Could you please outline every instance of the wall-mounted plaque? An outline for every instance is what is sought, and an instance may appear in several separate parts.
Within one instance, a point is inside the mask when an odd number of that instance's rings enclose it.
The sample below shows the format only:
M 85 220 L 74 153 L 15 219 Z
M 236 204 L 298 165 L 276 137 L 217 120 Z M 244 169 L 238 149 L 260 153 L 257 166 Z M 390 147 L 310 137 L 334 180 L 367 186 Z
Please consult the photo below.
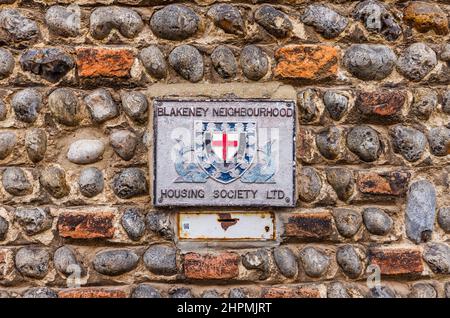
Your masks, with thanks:
M 295 103 L 291 101 L 256 100 L 158 100 L 154 104 L 154 127 L 155 133 L 154 156 L 154 206 L 273 206 L 283 207 L 295 206 Z

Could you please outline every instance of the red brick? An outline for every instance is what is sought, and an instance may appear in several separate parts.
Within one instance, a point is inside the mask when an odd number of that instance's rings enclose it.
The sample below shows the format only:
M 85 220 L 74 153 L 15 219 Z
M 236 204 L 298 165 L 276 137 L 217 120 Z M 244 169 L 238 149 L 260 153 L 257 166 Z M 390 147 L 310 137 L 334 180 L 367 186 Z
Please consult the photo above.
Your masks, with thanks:
M 81 77 L 128 77 L 132 66 L 134 62 L 134 53 L 128 49 L 106 48 L 76 48 L 78 75 Z
M 276 77 L 284 79 L 292 79 L 312 81 L 318 81 L 337 76 L 338 66 L 339 49 L 334 47 L 321 45 L 290 45 L 279 49 L 276 51 L 275 56 L 278 62 L 274 70 Z
M 188 253 L 184 255 L 184 271 L 187 278 L 192 279 L 229 279 L 237 277 L 239 274 L 239 267 L 240 257 L 238 254 L 230 252 L 227 252 L 215 255 L 211 254 L 201 255 L 197 253 Z
M 120 290 L 101 288 L 76 288 L 72 289 L 67 289 L 59 291 L 58 294 L 59 298 L 126 298 L 127 296 L 125 292 Z
M 304 239 L 326 239 L 333 233 L 332 217 L 329 212 L 315 212 L 313 213 L 303 213 L 293 214 L 288 217 L 288 221 L 285 225 L 285 235 L 288 237 L 292 237 Z
M 405 93 L 401 91 L 381 90 L 382 91 L 368 92 L 358 92 L 355 104 L 360 112 L 371 121 L 378 120 L 382 120 L 382 121 L 399 118 L 401 115 L 402 109 L 406 99 Z
M 408 188 L 408 184 L 411 176 L 412 175 L 408 172 L 403 171 L 385 172 L 380 173 L 367 171 L 368 172 L 359 172 L 357 179 L 357 186 L 360 192 L 367 194 L 380 195 L 385 195 L 400 196 L 405 194 Z
M 320 292 L 317 288 L 308 286 L 301 286 L 299 287 L 271 287 L 263 288 L 261 297 L 264 298 L 321 298 Z
M 110 212 L 64 212 L 59 215 L 57 228 L 58 226 L 59 235 L 62 237 L 78 239 L 111 238 L 113 237 L 115 230 L 113 224 L 114 214 Z
M 380 268 L 381 274 L 388 275 L 417 274 L 422 273 L 424 269 L 422 259 L 421 253 L 419 250 L 410 248 L 371 248 L 369 251 L 369 260 L 370 264 L 378 265 Z

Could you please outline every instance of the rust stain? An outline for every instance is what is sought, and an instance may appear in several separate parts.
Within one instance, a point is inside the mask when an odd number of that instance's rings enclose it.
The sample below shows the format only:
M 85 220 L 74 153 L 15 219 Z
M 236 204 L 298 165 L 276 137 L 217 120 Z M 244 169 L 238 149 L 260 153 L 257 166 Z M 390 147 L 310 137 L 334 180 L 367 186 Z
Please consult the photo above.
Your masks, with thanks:
M 232 218 L 231 213 L 219 213 L 218 223 L 219 221 L 220 223 L 222 228 L 225 231 L 230 227 L 236 224 L 240 220 L 237 218 Z

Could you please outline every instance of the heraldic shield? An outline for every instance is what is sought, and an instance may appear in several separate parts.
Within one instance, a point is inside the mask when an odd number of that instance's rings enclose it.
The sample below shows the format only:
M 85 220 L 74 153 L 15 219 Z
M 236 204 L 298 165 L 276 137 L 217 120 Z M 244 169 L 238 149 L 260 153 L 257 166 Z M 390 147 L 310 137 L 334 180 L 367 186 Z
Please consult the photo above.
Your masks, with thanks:
M 195 121 L 195 138 L 195 157 L 200 167 L 213 179 L 221 183 L 230 183 L 241 177 L 251 165 L 255 156 L 257 144 L 256 139 L 256 122 L 209 122 Z

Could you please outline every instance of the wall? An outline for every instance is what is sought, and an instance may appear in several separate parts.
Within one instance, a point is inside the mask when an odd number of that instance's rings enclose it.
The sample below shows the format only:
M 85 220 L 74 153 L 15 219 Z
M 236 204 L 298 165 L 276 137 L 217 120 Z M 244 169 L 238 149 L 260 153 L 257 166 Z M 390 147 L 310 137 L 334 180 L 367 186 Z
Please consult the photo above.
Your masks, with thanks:
M 450 149 L 450 89 L 449 1 L 327 1 L 226 1 L 181 1 L 173 7 L 170 1 L 109 0 L 101 1 L 80 0 L 69 6 L 70 1 L 24 1 L 0 0 L 0 200 L 0 296 L 11 297 L 135 297 L 450 297 L 450 212 L 448 156 Z M 242 242 L 178 244 L 175 214 L 181 210 L 152 208 L 152 103 L 155 97 L 279 98 L 297 100 L 297 174 L 298 201 L 295 209 L 275 209 L 278 241 L 256 244 Z M 381 274 L 381 285 L 375 285 L 377 272 Z

